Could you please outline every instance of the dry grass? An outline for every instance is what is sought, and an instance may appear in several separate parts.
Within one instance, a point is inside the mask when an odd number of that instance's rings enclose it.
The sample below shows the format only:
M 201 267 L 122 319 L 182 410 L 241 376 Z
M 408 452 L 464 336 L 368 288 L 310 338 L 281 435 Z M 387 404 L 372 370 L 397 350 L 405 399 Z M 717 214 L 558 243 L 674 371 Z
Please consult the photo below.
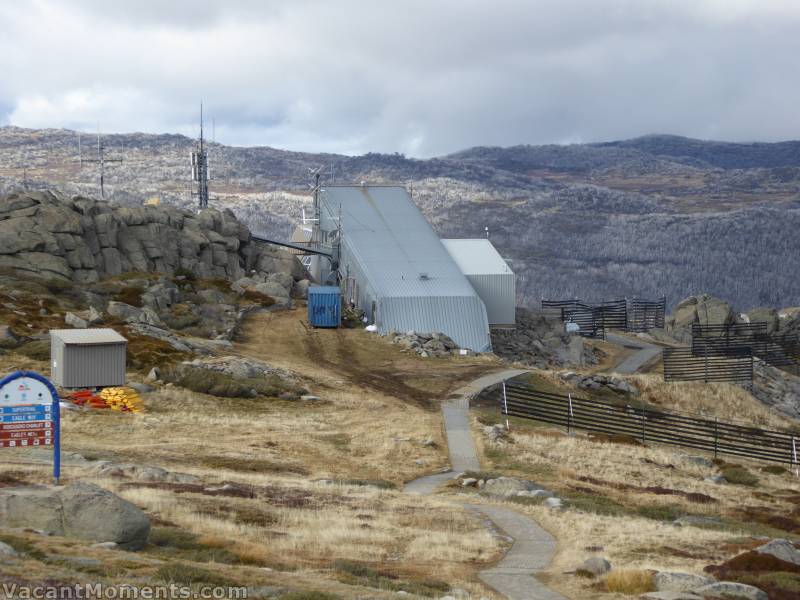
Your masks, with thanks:
M 604 584 L 608 592 L 629 595 L 643 594 L 654 590 L 654 576 L 652 572 L 644 570 L 621 569 L 612 571 L 606 576 Z
M 509 502 L 509 506 L 534 518 L 558 540 L 558 550 L 544 577 L 550 585 L 571 598 L 605 597 L 585 579 L 563 576 L 564 571 L 572 571 L 586 559 L 598 552 L 609 559 L 616 570 L 630 571 L 673 570 L 701 574 L 705 566 L 729 558 L 728 545 L 752 535 L 793 538 L 793 534 L 775 528 L 782 523 L 766 517 L 770 515 L 790 515 L 795 508 L 794 500 L 800 492 L 800 482 L 789 474 L 758 470 L 758 465 L 747 465 L 748 469 L 758 473 L 759 486 L 717 485 L 702 480 L 718 470 L 688 461 L 681 450 L 663 446 L 636 446 L 594 442 L 582 434 L 570 436 L 550 427 L 517 425 L 511 432 L 512 443 L 501 445 L 485 441 L 478 424 L 474 422 L 473 432 L 485 457 L 484 468 L 532 479 L 553 490 L 568 502 L 565 511 L 552 511 L 540 505 Z M 674 518 L 687 514 L 722 518 L 722 524 L 715 528 L 672 525 Z M 712 497 L 717 502 L 705 503 L 694 501 L 694 493 Z
M 467 513 L 444 502 L 435 500 L 421 502 L 397 492 L 364 487 L 322 485 L 285 478 L 280 483 L 288 497 L 297 496 L 298 490 L 310 492 L 309 505 L 296 507 L 275 507 L 256 499 L 192 497 L 182 494 L 178 496 L 167 490 L 135 487 L 120 490 L 124 497 L 160 517 L 191 531 L 212 538 L 234 539 L 249 544 L 251 556 L 272 564 L 288 561 L 311 565 L 324 565 L 333 557 L 379 564 L 390 559 L 408 565 L 436 564 L 444 571 L 458 570 L 458 563 L 490 561 L 498 551 L 496 541 Z M 241 523 L 234 518 L 241 510 L 259 505 L 270 516 L 260 525 L 253 521 Z M 276 479 L 255 476 L 250 480 L 275 485 Z
M 199 477 L 204 485 L 231 482 L 254 490 L 254 498 L 209 495 L 196 488 L 144 485 L 125 479 L 104 479 L 82 467 L 67 462 L 63 469 L 63 483 L 85 478 L 113 490 L 146 510 L 155 520 L 155 533 L 167 542 L 141 554 L 166 563 L 136 570 L 136 577 L 148 579 L 173 572 L 177 561 L 205 577 L 221 576 L 258 585 L 286 585 L 288 589 L 327 590 L 345 597 L 381 597 L 388 592 L 373 588 L 373 580 L 343 580 L 332 568 L 333 559 L 358 561 L 381 573 L 380 582 L 391 580 L 392 589 L 427 590 L 440 579 L 478 596 L 493 596 L 473 577 L 476 570 L 498 558 L 499 544 L 472 515 L 441 500 L 411 497 L 376 485 L 397 485 L 446 465 L 447 457 L 438 402 L 453 388 L 499 366 L 495 360 L 482 358 L 425 361 L 365 331 L 305 331 L 302 311 L 257 315 L 246 326 L 239 352 L 292 370 L 304 378 L 318 401 L 295 401 L 266 398 L 217 398 L 168 384 L 145 396 L 146 413 L 138 415 L 96 411 L 66 412 L 63 421 L 64 449 L 96 459 L 157 466 Z M 30 464 L 25 451 L 0 454 L 0 465 L 10 467 L 26 482 L 48 482 L 48 466 Z M 46 372 L 46 364 L 16 354 L 0 354 L 0 369 L 31 368 Z M 115 566 L 106 554 L 100 580 L 130 579 L 132 570 Z M 24 564 L 11 575 L 44 577 L 49 574 L 41 565 Z M 97 555 L 79 543 L 70 552 L 89 557 Z M 328 481 L 353 481 L 353 485 L 332 483 Z M 260 567 L 275 569 L 266 576 Z M 63 575 L 75 575 L 66 566 Z
M 632 376 L 628 379 L 641 391 L 641 401 L 668 409 L 697 414 L 707 417 L 716 417 L 722 420 L 742 422 L 769 428 L 784 428 L 793 424 L 790 420 L 769 409 L 742 387 L 724 383 L 709 384 L 688 382 L 676 383 L 665 383 L 660 375 L 649 374 Z

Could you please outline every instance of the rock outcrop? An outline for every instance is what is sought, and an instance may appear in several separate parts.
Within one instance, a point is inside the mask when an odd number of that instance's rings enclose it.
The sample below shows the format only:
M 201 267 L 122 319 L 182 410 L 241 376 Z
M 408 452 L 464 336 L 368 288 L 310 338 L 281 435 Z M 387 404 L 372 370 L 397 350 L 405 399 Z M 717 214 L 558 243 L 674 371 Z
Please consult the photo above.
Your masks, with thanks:
M 765 405 L 783 414 L 795 419 L 800 418 L 800 378 L 787 372 L 767 364 L 760 360 L 756 360 L 754 367 L 753 395 Z
M 598 390 L 602 388 L 606 388 L 618 393 L 638 395 L 639 391 L 636 387 L 621 378 L 610 375 L 596 374 L 585 375 L 572 372 L 559 373 L 559 377 L 566 382 L 571 384 L 581 389 L 594 390 Z
M 50 192 L 23 192 L 0 199 L 0 268 L 12 270 L 23 275 L 80 282 L 93 282 L 129 271 L 173 273 L 181 269 L 204 278 L 224 278 L 234 281 L 252 273 L 288 273 L 296 281 L 304 278 L 304 268 L 291 253 L 252 242 L 248 228 L 237 220 L 232 211 L 207 209 L 198 213 L 161 206 L 121 207 L 83 197 L 65 198 Z
M 135 505 L 96 485 L 79 481 L 65 487 L 40 486 L 19 488 L 5 488 L 0 490 L 0 526 L 11 528 L 31 528 L 45 531 L 49 534 L 101 542 L 113 542 L 124 550 L 140 550 L 146 543 L 150 528 L 149 518 Z
M 780 325 L 780 321 L 778 311 L 772 308 L 763 307 L 750 310 L 746 315 L 747 321 L 751 323 L 756 323 L 761 322 L 766 323 L 766 333 L 770 335 L 778 331 Z
M 692 296 L 681 301 L 677 306 L 672 316 L 666 319 L 665 328 L 675 339 L 687 343 L 691 341 L 691 330 L 692 324 L 697 323 L 701 325 L 723 325 L 735 322 L 735 314 L 730 304 L 724 300 L 705 294 L 697 296 Z
M 458 346 L 450 337 L 443 333 L 438 332 L 426 333 L 416 332 L 412 330 L 404 333 L 397 332 L 392 330 L 386 333 L 386 338 L 393 343 L 398 345 L 407 350 L 413 351 L 423 358 L 432 357 L 443 357 L 461 354 L 461 350 Z M 464 354 L 472 354 L 468 351 L 464 351 Z
M 593 351 L 584 342 L 583 338 L 575 334 L 567 334 L 561 320 L 518 307 L 516 311 L 516 326 L 512 329 L 495 329 L 491 332 L 493 352 L 502 358 L 538 368 L 546 368 L 550 366 L 576 366 L 596 364 L 597 359 Z

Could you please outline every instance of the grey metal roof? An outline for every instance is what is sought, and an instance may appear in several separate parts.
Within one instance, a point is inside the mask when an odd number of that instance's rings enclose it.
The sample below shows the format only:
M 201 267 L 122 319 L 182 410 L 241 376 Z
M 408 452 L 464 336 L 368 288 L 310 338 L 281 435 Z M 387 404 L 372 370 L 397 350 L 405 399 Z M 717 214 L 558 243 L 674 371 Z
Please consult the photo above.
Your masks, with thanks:
M 441 241 L 463 273 L 467 275 L 500 274 L 513 274 L 512 270 L 488 239 L 482 238 L 474 239 L 442 239 Z
M 377 303 L 379 331 L 395 330 L 441 331 L 453 338 L 460 346 L 478 351 L 485 351 L 491 348 L 486 310 L 482 301 L 403 187 L 399 186 L 327 186 L 321 190 L 321 226 L 330 232 L 335 229 L 340 215 L 342 232 L 340 270 L 341 274 L 355 273 L 367 289 L 364 296 Z
M 50 330 L 51 338 L 56 338 L 67 344 L 85 345 L 119 343 L 124 343 L 128 340 L 111 328 L 88 328 L 86 329 L 64 329 Z

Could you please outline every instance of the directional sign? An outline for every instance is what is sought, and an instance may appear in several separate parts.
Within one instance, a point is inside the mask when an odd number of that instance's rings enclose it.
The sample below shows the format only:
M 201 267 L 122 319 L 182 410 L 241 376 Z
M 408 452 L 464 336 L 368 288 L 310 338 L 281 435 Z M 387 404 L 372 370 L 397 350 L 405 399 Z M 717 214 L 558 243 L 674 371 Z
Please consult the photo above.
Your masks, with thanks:
M 48 413 L 52 413 L 52 404 L 48 403 L 49 404 L 38 404 L 18 405 L 4 406 L 0 405 L 0 415 L 29 413 L 43 411 Z
M 11 448 L 41 446 L 53 446 L 54 454 L 54 477 L 57 484 L 60 476 L 60 426 L 59 397 L 51 382 L 40 374 L 30 371 L 18 371 L 0 380 L 0 448 Z
M 27 411 L 20 413 L 0 414 L 0 424 L 4 423 L 27 422 L 32 421 L 53 420 L 51 406 L 47 405 L 48 410 L 44 410 L 44 406 L 36 411 Z
M 35 421 L 35 422 L 13 423 L 6 423 L 0 424 L 0 433 L 6 432 L 19 431 L 53 430 L 53 421 Z

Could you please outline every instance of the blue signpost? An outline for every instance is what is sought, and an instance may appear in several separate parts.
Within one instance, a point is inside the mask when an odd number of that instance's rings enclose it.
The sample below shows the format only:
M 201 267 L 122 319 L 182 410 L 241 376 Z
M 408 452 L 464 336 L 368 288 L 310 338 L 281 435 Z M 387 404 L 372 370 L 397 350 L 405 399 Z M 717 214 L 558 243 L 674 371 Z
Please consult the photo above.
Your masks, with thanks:
M 57 485 L 60 477 L 60 423 L 59 396 L 51 382 L 40 374 L 30 371 L 19 371 L 0 379 L 0 448 L 31 447 L 53 445 L 53 474 Z

